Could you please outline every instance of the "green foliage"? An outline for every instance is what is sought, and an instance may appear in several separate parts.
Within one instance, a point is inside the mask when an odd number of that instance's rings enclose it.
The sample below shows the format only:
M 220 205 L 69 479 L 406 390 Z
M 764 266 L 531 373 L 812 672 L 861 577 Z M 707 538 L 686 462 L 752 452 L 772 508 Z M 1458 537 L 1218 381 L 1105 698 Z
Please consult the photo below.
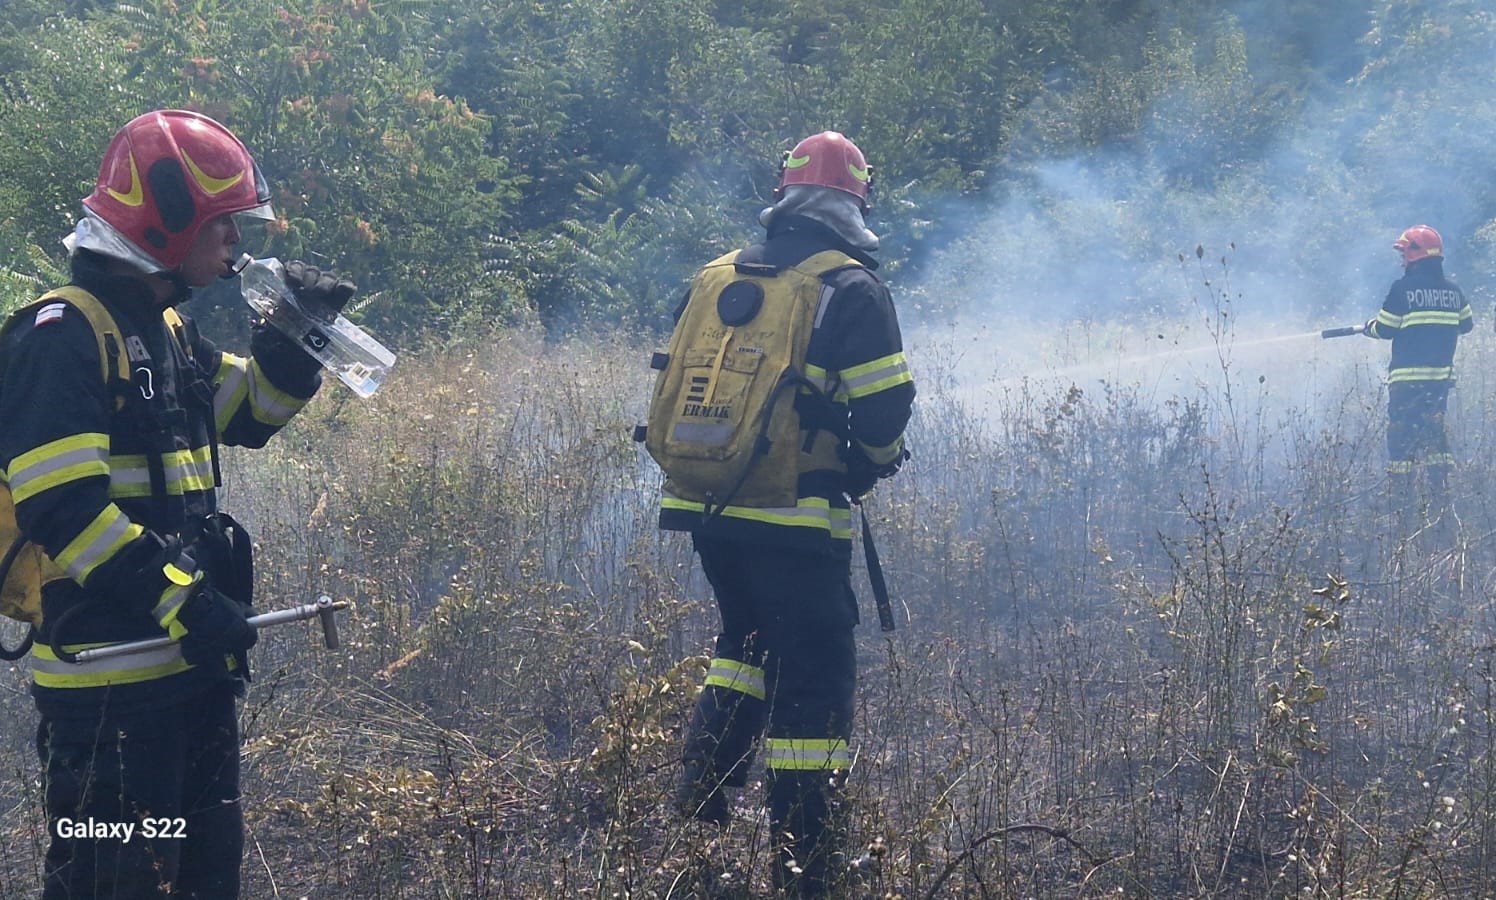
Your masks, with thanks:
M 351 273 L 365 290 L 363 315 L 416 329 L 474 310 L 506 316 L 525 303 L 512 286 L 486 273 L 484 234 L 502 224 L 518 196 L 516 182 L 503 160 L 486 152 L 489 123 L 462 100 L 436 93 L 431 63 L 423 56 L 429 3 L 282 3 L 271 0 L 233 4 L 233 29 L 213 26 L 225 11 L 219 3 L 155 0 L 125 10 L 122 25 L 145 35 L 135 59 L 136 78 L 144 84 L 179 92 L 184 102 L 228 123 L 255 153 L 272 185 L 279 219 L 266 228 L 253 252 L 315 259 Z
M 1478 0 L 1332 6 L 1311 14 L 1284 0 L 1255 5 L 1029 0 L 751 0 L 586 0 L 519 4 L 493 0 L 250 0 L 36 3 L 7 4 L 0 24 L 0 216 L 54 255 L 110 132 L 128 117 L 153 106 L 186 105 L 220 117 L 247 141 L 276 188 L 280 221 L 248 238 L 252 252 L 310 257 L 351 271 L 365 289 L 358 311 L 383 329 L 406 332 L 537 313 L 548 323 L 659 321 L 667 298 L 701 261 L 751 236 L 753 214 L 768 200 L 779 152 L 813 130 L 840 128 L 862 145 L 878 174 L 875 229 L 884 233 L 885 273 L 902 288 L 932 274 L 932 255 L 972 231 L 951 204 L 1033 196 L 1035 223 L 1057 233 L 1093 231 L 1089 204 L 1035 189 L 1035 174 L 1066 158 L 1082 158 L 1092 183 L 1129 208 L 1112 210 L 1118 266 L 1144 270 L 1166 264 L 1175 247 L 1133 238 L 1151 231 L 1192 245 L 1203 222 L 1222 223 L 1242 245 L 1283 238 L 1269 217 L 1286 199 L 1314 198 L 1296 242 L 1309 251 L 1329 250 L 1409 215 L 1455 222 L 1452 255 L 1473 254 L 1472 268 L 1496 261 L 1496 200 L 1452 186 L 1484 182 L 1496 169 L 1491 132 L 1496 110 L 1476 67 L 1459 62 L 1488 46 L 1496 24 Z M 1412 133 L 1441 136 L 1418 144 L 1427 178 L 1367 179 L 1402 164 Z M 1309 268 L 1294 274 L 1324 297 L 1332 286 Z M 1297 165 L 1278 166 L 1288 146 Z
M 0 170 L 0 218 L 62 258 L 61 237 L 69 232 L 81 210 L 79 202 L 91 189 L 103 151 L 115 130 L 148 103 L 143 86 L 124 77 L 136 49 L 99 22 L 57 16 L 23 32 L 15 32 L 0 38 Z

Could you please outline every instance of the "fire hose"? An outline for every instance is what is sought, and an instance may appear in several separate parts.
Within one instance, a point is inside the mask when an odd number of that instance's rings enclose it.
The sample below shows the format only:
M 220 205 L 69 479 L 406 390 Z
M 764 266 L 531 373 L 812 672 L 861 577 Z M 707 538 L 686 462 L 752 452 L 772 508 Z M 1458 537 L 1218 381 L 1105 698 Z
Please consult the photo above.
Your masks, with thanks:
M 1345 326 L 1326 329 L 1320 333 L 1321 338 L 1326 339 L 1362 334 L 1365 332 L 1365 324 L 1359 325 Z

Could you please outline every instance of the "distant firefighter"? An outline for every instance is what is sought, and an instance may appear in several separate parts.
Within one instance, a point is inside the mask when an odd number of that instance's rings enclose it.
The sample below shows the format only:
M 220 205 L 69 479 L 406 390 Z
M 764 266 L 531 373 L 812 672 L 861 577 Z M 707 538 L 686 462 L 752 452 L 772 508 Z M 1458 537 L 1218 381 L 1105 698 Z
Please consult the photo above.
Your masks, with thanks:
M 836 886 L 843 838 L 837 815 L 839 789 L 853 763 L 852 737 L 856 668 L 853 630 L 859 618 L 850 578 L 852 505 L 905 460 L 903 433 L 915 394 L 890 293 L 873 273 L 878 239 L 864 224 L 872 175 L 861 151 L 844 135 L 828 131 L 808 137 L 784 155 L 774 204 L 760 213 L 766 240 L 720 257 L 699 270 L 679 311 L 668 354 L 655 355 L 660 374 L 643 440 L 666 474 L 660 517 L 661 528 L 690 532 L 721 612 L 721 634 L 685 742 L 677 808 L 685 816 L 721 825 L 730 817 L 727 789 L 744 786 L 760 740 L 767 766 L 769 819 L 776 850 L 774 882 L 791 896 L 821 896 Z
M 1472 310 L 1459 287 L 1443 275 L 1443 240 L 1435 228 L 1417 224 L 1403 232 L 1393 245 L 1400 255 L 1405 272 L 1391 287 L 1377 316 L 1367 322 L 1365 335 L 1392 342 L 1388 376 L 1388 420 L 1387 435 L 1389 490 L 1394 501 L 1409 511 L 1417 506 L 1415 475 L 1420 464 L 1426 472 L 1430 518 L 1436 518 L 1446 505 L 1454 460 L 1444 423 L 1449 391 L 1455 380 L 1454 359 L 1459 336 L 1473 330 Z

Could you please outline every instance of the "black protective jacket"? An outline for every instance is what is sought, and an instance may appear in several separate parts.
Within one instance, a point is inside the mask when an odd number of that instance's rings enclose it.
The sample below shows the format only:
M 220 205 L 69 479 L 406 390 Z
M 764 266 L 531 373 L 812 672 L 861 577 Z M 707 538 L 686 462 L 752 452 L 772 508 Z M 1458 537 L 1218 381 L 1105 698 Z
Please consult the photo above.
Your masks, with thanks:
M 42 713 L 56 717 L 97 716 L 107 696 L 109 709 L 124 712 L 177 702 L 225 676 L 190 668 L 175 650 L 76 666 L 57 660 L 46 644 L 57 637 L 64 649 L 161 636 L 163 630 L 150 613 L 159 596 L 157 559 L 164 541 L 191 529 L 216 507 L 217 443 L 260 447 L 316 392 L 321 380 L 317 363 L 272 329 L 256 328 L 248 359 L 218 350 L 187 318 L 175 334 L 146 283 L 106 272 L 104 258 L 82 251 L 73 258 L 72 283 L 99 298 L 122 330 L 135 376 L 122 409 L 102 378 L 99 345 L 90 325 L 75 308 L 46 306 L 12 329 L 0 354 L 4 367 L 0 403 L 0 462 L 16 502 L 17 521 L 23 534 L 46 551 L 70 578 L 49 584 L 44 594 L 44 627 L 32 655 L 34 693 Z
M 1460 288 L 1444 276 L 1441 259 L 1428 258 L 1408 264 L 1404 275 L 1392 285 L 1376 318 L 1369 323 L 1366 333 L 1373 338 L 1392 340 L 1392 346 L 1387 379 L 1390 384 L 1406 382 L 1452 382 L 1455 378 L 1453 363 L 1459 336 L 1473 329 L 1472 311 Z

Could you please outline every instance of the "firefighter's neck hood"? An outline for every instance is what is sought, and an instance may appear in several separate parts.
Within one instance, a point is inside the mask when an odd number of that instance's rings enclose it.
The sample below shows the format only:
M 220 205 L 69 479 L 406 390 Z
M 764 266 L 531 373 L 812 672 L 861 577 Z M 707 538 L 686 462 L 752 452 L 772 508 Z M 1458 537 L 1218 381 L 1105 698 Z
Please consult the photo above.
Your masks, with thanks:
M 89 250 L 101 255 L 122 261 L 146 274 L 156 274 L 163 270 L 162 265 L 128 240 L 115 228 L 90 210 L 85 209 L 84 215 L 77 223 L 73 232 L 64 239 L 63 243 L 71 254 L 79 250 Z
M 166 280 L 173 288 L 172 294 L 163 305 L 174 306 L 191 298 L 191 291 L 177 270 L 165 271 L 158 262 L 143 252 L 106 221 L 85 208 L 85 214 L 77 223 L 73 232 L 62 241 L 73 258 L 83 251 L 121 262 L 147 276 L 154 275 Z
M 798 215 L 820 223 L 833 231 L 849 245 L 865 252 L 875 252 L 879 245 L 879 237 L 866 227 L 859 200 L 851 194 L 840 190 L 812 185 L 787 185 L 784 190 L 783 198 L 773 205 L 764 209 L 759 216 L 759 223 L 768 229 L 774 219 L 783 216 Z

